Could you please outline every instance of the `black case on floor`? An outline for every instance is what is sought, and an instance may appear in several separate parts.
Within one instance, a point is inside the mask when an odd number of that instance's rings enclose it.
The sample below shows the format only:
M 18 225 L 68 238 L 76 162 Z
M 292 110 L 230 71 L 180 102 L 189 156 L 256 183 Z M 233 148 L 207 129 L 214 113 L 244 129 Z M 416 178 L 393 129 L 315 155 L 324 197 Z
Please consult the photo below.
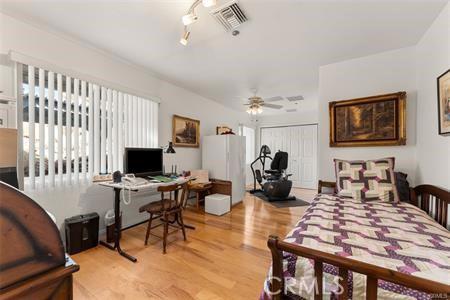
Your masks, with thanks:
M 66 249 L 69 254 L 75 254 L 98 245 L 99 223 L 99 216 L 96 212 L 84 215 L 79 215 L 66 219 L 65 220 Z

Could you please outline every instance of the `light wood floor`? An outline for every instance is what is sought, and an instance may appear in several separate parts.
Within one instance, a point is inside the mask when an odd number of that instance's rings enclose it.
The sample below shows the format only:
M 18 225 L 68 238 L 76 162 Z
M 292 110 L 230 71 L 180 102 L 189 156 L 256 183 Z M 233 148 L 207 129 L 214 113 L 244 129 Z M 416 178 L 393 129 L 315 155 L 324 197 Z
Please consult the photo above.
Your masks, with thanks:
M 261 291 L 265 277 L 271 262 L 271 258 L 266 243 L 269 234 L 286 235 L 303 214 L 306 207 L 285 208 L 279 209 L 247 193 L 242 204 L 235 206 L 231 214 L 219 217 L 197 212 L 189 209 L 185 213 L 185 223 L 194 225 L 196 230 L 187 230 L 187 241 L 183 241 L 181 232 L 170 235 L 167 254 L 162 255 L 162 242 L 155 237 L 151 237 L 148 246 L 144 246 L 146 223 L 123 232 L 121 242 L 122 248 L 139 259 L 137 263 L 133 263 L 102 246 L 97 247 L 73 256 L 73 258 L 81 267 L 80 271 L 74 274 L 74 299 L 238 299 L 257 299 Z M 296 189 L 293 193 L 299 198 L 309 201 L 314 197 L 316 191 Z M 161 227 L 155 229 L 155 233 L 161 234 Z

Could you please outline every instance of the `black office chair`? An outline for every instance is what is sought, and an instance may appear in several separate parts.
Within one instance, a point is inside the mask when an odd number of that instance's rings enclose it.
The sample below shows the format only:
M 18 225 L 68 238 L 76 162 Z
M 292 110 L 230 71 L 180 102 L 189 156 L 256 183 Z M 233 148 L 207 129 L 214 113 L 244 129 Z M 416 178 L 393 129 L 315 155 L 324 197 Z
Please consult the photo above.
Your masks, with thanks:
M 283 173 L 287 168 L 288 164 L 288 153 L 286 152 L 278 151 L 275 155 L 272 161 L 270 166 L 270 170 L 265 170 L 265 173 L 269 175 L 267 176 L 266 174 L 265 179 L 268 180 L 278 180 L 282 177 Z
M 268 197 L 269 201 L 279 201 L 296 200 L 295 196 L 289 196 L 292 186 L 292 181 L 287 178 L 293 174 L 286 174 L 286 170 L 288 166 L 288 152 L 278 151 L 275 155 L 271 163 L 271 170 L 265 170 L 266 175 L 264 176 L 266 181 L 263 185 L 263 190 L 264 194 Z

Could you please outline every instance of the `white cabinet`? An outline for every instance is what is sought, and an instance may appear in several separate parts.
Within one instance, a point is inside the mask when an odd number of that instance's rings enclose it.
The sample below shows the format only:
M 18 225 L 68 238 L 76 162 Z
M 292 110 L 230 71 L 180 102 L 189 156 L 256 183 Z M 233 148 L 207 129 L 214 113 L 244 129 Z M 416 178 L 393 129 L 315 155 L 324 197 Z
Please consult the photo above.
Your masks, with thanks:
M 16 128 L 16 102 L 14 96 L 14 68 L 9 65 L 0 64 L 0 128 Z
M 245 174 L 245 156 L 246 150 L 245 141 L 245 137 L 233 135 L 216 135 L 214 136 L 204 136 L 202 143 L 202 169 L 209 170 L 209 177 L 217 179 L 228 180 L 232 182 L 232 203 L 234 204 L 242 201 L 245 195 L 245 183 L 246 179 Z
M 0 95 L 1 99 L 14 99 L 14 69 L 12 66 L 0 64 Z
M 0 99 L 0 128 L 16 128 L 15 115 L 15 102 L 9 102 L 3 103 Z

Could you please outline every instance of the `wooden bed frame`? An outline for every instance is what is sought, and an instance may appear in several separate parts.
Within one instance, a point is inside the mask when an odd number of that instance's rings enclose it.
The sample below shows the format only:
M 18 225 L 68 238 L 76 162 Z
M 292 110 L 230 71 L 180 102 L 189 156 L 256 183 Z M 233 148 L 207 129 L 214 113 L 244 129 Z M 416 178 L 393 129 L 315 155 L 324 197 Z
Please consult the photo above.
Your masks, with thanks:
M 281 240 L 276 236 L 270 235 L 268 241 L 268 246 L 272 255 L 272 275 L 270 289 L 273 300 L 279 300 L 284 298 L 283 252 L 288 252 L 296 255 L 314 260 L 314 270 L 317 281 L 317 291 L 315 295 L 315 299 L 322 299 L 323 293 L 323 263 L 330 264 L 339 268 L 339 274 L 340 278 L 339 283 L 343 288 L 343 293 L 339 295 L 339 299 L 348 299 L 348 271 L 353 271 L 367 276 L 366 295 L 366 299 L 372 300 L 377 299 L 377 291 L 379 279 L 407 287 L 416 290 L 428 293 L 435 294 L 442 299 L 446 299 L 450 294 L 450 285 L 448 285 L 381 267 L 328 253 L 294 244 L 285 242 Z M 421 185 L 410 189 L 410 203 L 420 208 L 433 217 L 436 222 L 447 228 L 448 207 L 450 203 L 450 191 L 431 185 Z M 335 182 L 331 182 L 319 181 L 318 189 L 318 193 L 321 193 L 323 188 L 327 188 L 336 191 L 336 187 Z

